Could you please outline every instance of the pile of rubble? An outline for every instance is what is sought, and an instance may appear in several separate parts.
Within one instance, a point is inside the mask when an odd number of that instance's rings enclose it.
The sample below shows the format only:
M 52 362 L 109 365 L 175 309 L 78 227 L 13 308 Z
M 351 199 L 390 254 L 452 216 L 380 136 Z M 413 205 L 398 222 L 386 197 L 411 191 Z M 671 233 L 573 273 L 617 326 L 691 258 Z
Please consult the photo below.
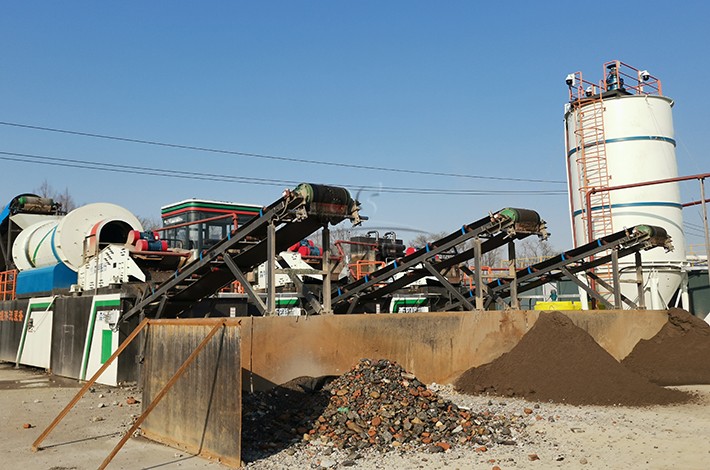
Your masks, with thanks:
M 326 377 L 319 378 L 301 377 L 267 391 L 244 394 L 242 398 L 242 458 L 246 461 L 254 461 L 268 456 L 302 441 L 303 434 L 307 432 L 328 403 L 330 393 L 324 388 L 330 378 Z
M 484 410 L 478 413 L 462 408 L 441 397 L 396 363 L 384 359 L 377 361 L 362 359 L 352 370 L 337 378 L 299 378 L 268 391 L 243 395 L 242 449 L 244 461 L 254 461 L 297 445 L 326 450 L 344 449 L 353 452 L 364 450 L 387 451 L 421 450 L 431 452 L 442 452 L 454 446 L 466 445 L 484 453 L 492 445 L 515 445 L 517 436 L 525 426 L 525 419 Z
M 363 358 L 354 368 L 329 384 L 330 401 L 303 439 L 314 444 L 327 445 L 342 449 L 358 449 L 372 448 L 382 451 L 394 450 L 425 449 L 431 452 L 447 451 L 451 446 L 465 444 L 475 446 L 484 451 L 486 446 L 497 444 L 512 445 L 516 443 L 514 435 L 525 425 L 521 421 L 489 412 L 475 413 L 458 407 L 449 401 L 441 398 L 400 366 L 387 360 L 372 361 Z

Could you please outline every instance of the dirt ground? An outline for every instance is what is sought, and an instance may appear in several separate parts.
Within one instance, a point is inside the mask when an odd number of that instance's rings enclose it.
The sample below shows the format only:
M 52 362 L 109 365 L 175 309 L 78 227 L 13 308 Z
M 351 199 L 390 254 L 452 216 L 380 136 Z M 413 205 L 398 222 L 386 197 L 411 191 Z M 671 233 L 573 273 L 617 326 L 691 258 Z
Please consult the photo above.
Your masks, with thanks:
M 366 453 L 354 461 L 353 467 L 365 469 L 410 468 L 454 469 L 533 468 L 603 469 L 614 468 L 658 469 L 710 469 L 710 386 L 685 386 L 677 388 L 698 394 L 698 401 L 689 404 L 643 408 L 557 405 L 549 403 L 534 405 L 522 400 L 460 395 L 450 389 L 441 391 L 459 405 L 473 408 L 492 407 L 500 412 L 515 413 L 529 421 L 525 435 L 519 436 L 517 446 L 495 446 L 484 453 L 469 449 L 455 449 L 439 454 L 420 453 L 375 455 Z M 15 369 L 12 364 L 0 363 L 0 452 L 3 468 L 12 468 L 64 470 L 97 468 L 130 426 L 132 417 L 140 413 L 140 404 L 129 405 L 126 400 L 130 395 L 140 400 L 140 394 L 133 388 L 112 388 L 100 385 L 85 396 L 43 443 L 43 449 L 36 453 L 30 450 L 32 443 L 75 394 L 79 387 L 78 382 L 54 377 L 33 369 Z M 138 469 L 209 468 L 215 470 L 227 467 L 141 438 L 133 438 L 125 445 L 108 468 Z M 305 448 L 294 452 L 287 450 L 248 464 L 251 469 L 317 468 L 327 460 L 331 468 L 342 467 L 334 454 L 325 459 L 316 449 Z M 535 409 L 529 416 L 522 411 L 528 407 Z M 25 423 L 33 426 L 26 430 Z
M 0 363 L 0 427 L 3 435 L 0 439 L 0 454 L 2 458 L 2 468 L 13 469 L 29 469 L 73 470 L 94 469 L 101 464 L 131 425 L 133 417 L 141 414 L 141 404 L 128 405 L 126 399 L 130 397 L 140 400 L 140 393 L 132 388 L 118 388 L 96 385 L 93 392 L 88 392 L 52 432 L 41 445 L 42 449 L 35 453 L 30 448 L 34 441 L 78 392 L 81 385 L 76 381 L 53 376 L 37 370 L 25 368 L 15 369 L 13 364 Z M 216 470 L 224 467 L 218 464 L 142 438 L 133 438 L 128 441 L 108 467 L 110 469 L 199 469 L 208 468 Z M 25 428 L 26 423 L 32 427 Z

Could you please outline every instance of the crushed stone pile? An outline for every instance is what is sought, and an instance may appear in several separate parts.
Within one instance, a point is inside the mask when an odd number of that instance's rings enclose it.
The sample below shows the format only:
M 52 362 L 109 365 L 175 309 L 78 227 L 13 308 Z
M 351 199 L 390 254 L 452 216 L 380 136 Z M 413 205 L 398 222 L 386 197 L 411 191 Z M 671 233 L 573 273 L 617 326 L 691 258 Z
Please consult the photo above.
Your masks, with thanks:
M 679 385 L 710 384 L 710 326 L 704 321 L 681 309 L 669 309 L 668 316 L 668 323 L 653 337 L 648 340 L 641 340 L 632 351 L 622 362 L 625 367 L 647 378 L 652 382 L 661 385 Z
M 242 424 L 242 457 L 248 462 L 266 457 L 287 448 L 303 446 L 360 451 L 410 451 L 443 452 L 453 446 L 464 445 L 473 446 L 482 451 L 494 445 L 516 445 L 516 436 L 525 428 L 525 420 L 515 415 L 509 416 L 489 411 L 474 412 L 461 408 L 441 397 L 396 363 L 384 359 L 376 361 L 363 359 L 348 372 L 338 378 L 328 377 L 316 378 L 302 377 L 268 391 L 243 395 Z
M 440 397 L 396 363 L 386 360 L 372 361 L 364 358 L 350 371 L 334 380 L 329 386 L 331 394 L 329 404 L 318 417 L 313 428 L 304 436 L 304 440 L 325 444 L 331 442 L 336 448 L 355 449 L 373 448 L 380 451 L 418 449 L 424 449 L 433 452 L 444 451 L 455 445 L 491 446 L 495 444 L 516 445 L 513 435 L 524 427 L 522 421 L 488 412 L 476 413 L 459 408 L 451 402 Z
M 549 401 L 579 405 L 615 405 L 638 406 L 686 402 L 691 398 L 688 394 L 675 390 L 664 389 L 622 366 L 586 332 L 573 324 L 571 320 L 560 312 L 542 312 L 533 326 L 512 350 L 490 363 L 469 369 L 461 375 L 454 385 L 461 393 L 476 394 L 486 393 L 503 396 L 514 396 L 536 401 Z
M 329 403 L 330 393 L 325 389 L 332 377 L 300 377 L 267 391 L 260 391 L 253 393 L 243 393 L 242 398 L 242 459 L 248 462 L 260 459 L 301 442 L 304 433 L 308 431 L 319 415 Z

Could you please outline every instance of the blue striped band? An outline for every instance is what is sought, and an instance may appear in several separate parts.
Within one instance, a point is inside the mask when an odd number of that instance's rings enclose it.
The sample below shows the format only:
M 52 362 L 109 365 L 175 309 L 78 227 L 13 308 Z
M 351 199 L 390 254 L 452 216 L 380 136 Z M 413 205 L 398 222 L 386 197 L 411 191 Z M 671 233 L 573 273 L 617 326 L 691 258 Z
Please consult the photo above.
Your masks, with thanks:
M 591 147 L 596 146 L 602 143 L 607 144 L 632 141 L 659 141 L 666 142 L 671 144 L 675 147 L 677 142 L 672 138 L 660 136 L 631 136 L 627 137 L 607 139 L 602 141 L 594 142 L 583 145 L 585 149 Z M 569 157 L 581 149 L 578 146 L 568 151 L 567 156 Z
M 646 202 L 628 203 L 612 204 L 611 206 L 607 205 L 599 206 L 592 207 L 591 211 L 593 212 L 604 209 L 615 209 L 627 207 L 670 207 L 680 209 L 682 209 L 682 204 L 678 203 L 671 202 L 651 201 Z M 573 216 L 577 216 L 583 213 L 585 211 L 581 209 L 573 212 Z

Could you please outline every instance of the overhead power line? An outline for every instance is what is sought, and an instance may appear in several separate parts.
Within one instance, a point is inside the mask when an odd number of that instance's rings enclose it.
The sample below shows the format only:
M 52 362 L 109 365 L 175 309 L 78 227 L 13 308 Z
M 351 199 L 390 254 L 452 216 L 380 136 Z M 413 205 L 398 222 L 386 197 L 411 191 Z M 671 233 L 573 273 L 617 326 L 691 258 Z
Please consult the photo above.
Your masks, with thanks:
M 692 223 L 687 221 L 683 221 L 684 225 L 688 225 L 690 227 L 695 228 L 699 230 L 704 230 L 704 226 L 697 224 Z
M 696 228 L 689 224 L 684 222 L 684 231 L 686 235 L 705 236 L 704 232 L 702 228 Z
M 0 121 L 0 125 L 35 130 L 124 142 L 164 147 L 245 157 L 316 165 L 364 170 L 446 177 L 499 181 L 556 184 L 565 184 L 565 181 L 527 178 L 504 177 L 451 173 L 426 170 L 407 169 L 356 164 L 352 163 L 332 162 L 245 152 L 164 142 L 94 133 L 16 123 L 12 122 Z
M 196 180 L 258 185 L 279 186 L 289 185 L 294 187 L 302 181 L 263 178 L 209 173 L 135 166 L 111 163 L 24 153 L 0 151 L 0 160 L 91 170 L 119 173 Z M 341 186 L 348 186 L 351 190 L 366 191 L 378 193 L 479 196 L 494 195 L 564 195 L 566 191 L 556 190 L 489 190 L 397 187 L 364 185 L 347 185 L 337 184 Z

